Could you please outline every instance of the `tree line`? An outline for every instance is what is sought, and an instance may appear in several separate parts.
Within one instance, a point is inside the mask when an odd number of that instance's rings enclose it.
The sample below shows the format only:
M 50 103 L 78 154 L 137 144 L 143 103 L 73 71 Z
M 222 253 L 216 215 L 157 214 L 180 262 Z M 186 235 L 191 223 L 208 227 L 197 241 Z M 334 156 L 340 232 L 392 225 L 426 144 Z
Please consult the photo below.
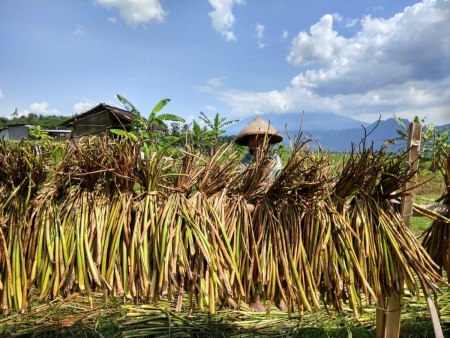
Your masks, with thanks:
M 9 125 L 20 124 L 39 125 L 43 129 L 61 129 L 61 124 L 71 117 L 66 116 L 54 115 L 46 115 L 31 113 L 27 115 L 21 116 L 13 116 L 10 118 L 4 117 L 0 117 L 0 128 L 2 128 Z

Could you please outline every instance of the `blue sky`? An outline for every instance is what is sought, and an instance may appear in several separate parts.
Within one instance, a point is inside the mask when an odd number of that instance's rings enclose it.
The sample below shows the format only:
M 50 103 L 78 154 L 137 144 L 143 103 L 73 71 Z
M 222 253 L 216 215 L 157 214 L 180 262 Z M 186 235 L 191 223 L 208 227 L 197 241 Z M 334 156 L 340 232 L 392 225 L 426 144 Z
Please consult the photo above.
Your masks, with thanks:
M 165 110 L 189 119 L 197 118 L 201 111 L 210 116 L 216 113 L 229 118 L 241 118 L 262 113 L 307 112 L 311 113 L 332 112 L 368 122 L 374 121 L 381 115 L 384 120 L 393 114 L 410 119 L 416 115 L 426 118 L 426 122 L 438 124 L 450 123 L 450 0 L 399 0 L 395 1 L 381 0 L 132 0 L 0 0 L 0 116 L 9 117 L 16 107 L 22 115 L 27 113 L 72 115 L 84 111 L 101 102 L 123 107 L 114 95 L 121 94 L 135 104 L 145 116 L 161 98 L 171 98 Z

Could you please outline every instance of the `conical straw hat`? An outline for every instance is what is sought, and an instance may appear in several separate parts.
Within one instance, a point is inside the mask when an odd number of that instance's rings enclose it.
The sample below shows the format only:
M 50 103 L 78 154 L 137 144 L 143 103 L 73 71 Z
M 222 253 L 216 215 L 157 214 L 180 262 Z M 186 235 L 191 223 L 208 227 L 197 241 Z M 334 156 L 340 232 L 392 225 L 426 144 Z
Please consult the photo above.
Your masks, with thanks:
M 282 135 L 279 132 L 263 119 L 259 117 L 254 118 L 247 126 L 243 128 L 236 138 L 235 143 L 239 145 L 247 145 L 248 136 L 263 135 L 267 134 L 269 138 L 269 143 L 273 144 L 281 142 L 283 139 Z

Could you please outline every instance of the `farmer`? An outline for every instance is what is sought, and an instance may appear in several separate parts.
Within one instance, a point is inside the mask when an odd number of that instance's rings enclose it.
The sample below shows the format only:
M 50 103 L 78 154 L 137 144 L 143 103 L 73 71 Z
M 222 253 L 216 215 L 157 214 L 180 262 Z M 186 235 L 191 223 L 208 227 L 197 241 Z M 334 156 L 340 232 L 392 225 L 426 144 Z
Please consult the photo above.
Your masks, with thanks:
M 260 150 L 264 148 L 264 140 L 266 136 L 268 138 L 267 142 L 270 144 L 275 144 L 280 142 L 284 139 L 279 132 L 263 119 L 259 117 L 257 117 L 248 124 L 238 135 L 235 141 L 236 144 L 246 146 L 249 148 L 249 152 L 244 156 L 239 165 L 240 172 L 246 170 L 258 152 Z M 267 155 L 272 157 L 272 161 L 268 175 L 267 184 L 269 184 L 275 180 L 276 176 L 282 168 L 281 159 L 274 153 L 271 152 Z
M 235 141 L 236 144 L 240 145 L 247 146 L 249 151 L 242 159 L 239 165 L 239 169 L 241 172 L 247 169 L 255 157 L 264 158 L 264 156 L 268 156 L 271 161 L 267 167 L 265 165 L 263 170 L 267 170 L 267 178 L 263 180 L 262 184 L 265 186 L 269 186 L 275 179 L 277 175 L 282 169 L 282 165 L 280 157 L 273 153 L 267 144 L 272 145 L 281 142 L 283 138 L 280 133 L 262 118 L 257 117 L 246 126 L 238 135 Z M 256 311 L 263 311 L 265 310 L 260 300 L 260 297 L 257 291 L 253 291 L 250 301 L 250 307 Z M 275 302 L 276 306 L 281 310 L 286 310 L 287 308 L 284 302 L 280 299 L 276 299 Z M 254 210 L 254 205 L 249 203 L 247 205 L 248 211 L 252 213 Z M 267 153 L 260 157 L 259 151 L 266 151 Z M 267 143 L 265 141 L 267 137 Z

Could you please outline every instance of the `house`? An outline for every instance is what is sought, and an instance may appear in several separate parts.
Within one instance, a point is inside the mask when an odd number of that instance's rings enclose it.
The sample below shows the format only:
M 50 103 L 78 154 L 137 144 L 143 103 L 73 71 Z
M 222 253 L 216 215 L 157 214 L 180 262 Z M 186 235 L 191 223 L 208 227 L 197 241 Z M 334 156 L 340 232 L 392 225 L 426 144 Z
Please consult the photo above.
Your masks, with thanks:
M 24 124 L 11 124 L 13 125 L 8 125 L 2 128 L 0 128 L 0 139 L 18 140 L 27 139 L 29 138 L 28 134 L 28 130 L 32 128 L 34 128 L 35 127 L 30 125 Z
M 61 141 L 65 140 L 69 138 L 71 133 L 71 130 L 65 129 L 42 129 L 41 131 L 54 139 L 54 140 Z
M 71 134 L 71 138 L 77 138 L 88 135 L 93 135 L 102 136 L 109 132 L 110 129 L 124 129 L 130 132 L 131 122 L 138 117 L 134 114 L 122 109 L 102 103 L 81 114 L 77 115 L 63 123 L 62 126 L 63 126 L 72 130 Z
M 29 130 L 34 130 L 36 126 L 25 124 L 12 124 L 0 128 L 0 139 L 17 140 L 30 139 Z M 71 131 L 70 130 L 52 129 L 42 129 L 41 132 L 46 134 L 50 136 L 55 140 L 62 140 L 67 139 Z

